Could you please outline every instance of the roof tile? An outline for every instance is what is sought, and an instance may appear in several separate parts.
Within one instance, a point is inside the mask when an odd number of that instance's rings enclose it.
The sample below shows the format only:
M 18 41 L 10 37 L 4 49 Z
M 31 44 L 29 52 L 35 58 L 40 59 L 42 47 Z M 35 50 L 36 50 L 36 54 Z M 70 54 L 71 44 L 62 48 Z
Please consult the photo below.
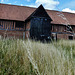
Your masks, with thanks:
M 37 9 L 35 8 L 24 6 L 11 5 L 5 4 L 0 4 L 0 19 L 14 20 L 23 21 L 24 21 Z M 67 25 L 67 24 L 71 25 L 75 25 L 75 14 L 71 13 L 63 12 L 51 10 L 46 10 L 48 14 L 51 18 L 53 21 L 51 23 L 58 24 L 62 24 L 65 25 L 63 24 Z

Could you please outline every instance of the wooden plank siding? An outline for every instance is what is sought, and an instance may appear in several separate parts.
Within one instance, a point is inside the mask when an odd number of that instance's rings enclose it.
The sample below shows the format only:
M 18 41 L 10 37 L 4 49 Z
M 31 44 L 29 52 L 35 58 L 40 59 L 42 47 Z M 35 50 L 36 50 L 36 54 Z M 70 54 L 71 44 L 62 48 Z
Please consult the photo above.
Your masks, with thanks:
M 52 32 L 65 32 L 66 28 L 66 26 L 64 25 L 56 25 L 52 24 Z
M 32 22 L 28 21 L 26 24 L 25 36 L 25 38 L 29 38 L 30 36 L 30 23 Z
M 25 30 L 25 24 L 23 28 L 19 28 L 21 27 L 17 28 L 16 25 L 15 27 L 16 21 L 12 21 L 0 20 L 0 30 Z M 2 27 L 1 28 L 1 26 L 2 26 Z
M 25 38 L 29 38 L 30 36 L 30 27 L 31 21 L 29 21 L 26 23 L 26 27 L 24 22 L 24 28 L 16 28 L 15 25 L 16 22 L 14 21 L 0 20 L 0 35 L 3 37 L 12 37 L 19 38 L 23 38 L 23 33 L 24 35 L 23 31 L 24 33 L 25 31 Z M 67 30 L 65 25 L 60 25 L 52 24 L 52 31 L 50 32 L 57 34 L 57 39 L 69 39 L 69 36 L 73 36 L 73 39 L 75 39 L 75 27 L 73 24 L 72 26 L 73 32 L 65 31 Z M 52 36 L 54 36 L 53 33 Z M 73 33 L 74 33 L 74 34 L 73 35 Z
M 73 36 L 73 39 L 75 39 L 75 26 L 71 25 L 73 31 L 69 31 L 67 30 L 67 26 L 66 25 L 62 25 L 52 24 L 52 32 L 51 30 L 52 34 L 52 38 L 63 39 L 69 39 L 69 36 Z
M 6 21 L 0 20 L 0 30 L 12 30 L 13 28 L 13 21 Z
M 58 25 L 52 24 L 52 32 L 66 32 L 71 33 L 75 33 L 75 26 L 73 25 L 68 25 L 71 26 L 72 30 L 73 31 L 69 31 L 68 32 L 67 27 L 66 25 Z
M 25 31 L 25 25 L 24 23 L 24 28 L 16 28 L 15 25 L 16 22 L 14 21 L 0 20 L 0 36 L 4 37 L 6 37 L 4 38 L 9 37 L 22 38 L 23 38 L 23 35 Z
M 72 25 L 73 33 L 75 33 L 75 26 Z
M 23 39 L 23 32 L 25 31 L 10 31 L 0 30 L 0 36 L 2 36 L 4 38 L 16 38 L 14 39 L 18 38 L 21 39 L 19 38 Z

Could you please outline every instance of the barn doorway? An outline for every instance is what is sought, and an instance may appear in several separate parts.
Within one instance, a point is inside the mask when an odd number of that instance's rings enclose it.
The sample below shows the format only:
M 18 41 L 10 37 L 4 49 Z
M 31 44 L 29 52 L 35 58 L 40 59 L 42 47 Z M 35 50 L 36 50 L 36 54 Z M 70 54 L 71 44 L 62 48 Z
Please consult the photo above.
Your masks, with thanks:
M 50 40 L 51 38 L 51 24 L 50 23 L 52 20 L 49 15 L 48 15 L 46 11 L 42 5 L 41 5 L 30 15 L 29 19 L 30 17 L 31 19 L 30 23 L 31 21 L 30 28 L 30 38 L 40 40 Z
M 33 18 L 31 22 L 31 26 L 30 33 L 31 38 L 34 39 L 32 38 L 39 40 L 50 40 L 51 34 L 51 29 L 50 20 L 46 18 Z

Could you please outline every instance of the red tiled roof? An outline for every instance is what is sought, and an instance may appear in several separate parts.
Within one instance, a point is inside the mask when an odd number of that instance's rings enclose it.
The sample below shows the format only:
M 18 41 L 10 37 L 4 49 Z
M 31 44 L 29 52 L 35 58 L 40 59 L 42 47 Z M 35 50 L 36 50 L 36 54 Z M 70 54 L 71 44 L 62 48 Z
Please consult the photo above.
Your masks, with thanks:
M 12 5 L 4 4 L 0 4 L 0 19 L 16 20 L 23 21 L 29 16 L 30 16 L 31 12 L 32 14 L 33 12 L 35 9 L 36 8 L 32 8 L 24 6 L 20 6 Z
M 0 19 L 14 20 L 22 21 L 26 21 L 24 20 L 26 19 L 37 9 L 35 8 L 24 6 L 11 5 L 5 4 L 0 4 Z M 50 23 L 59 24 L 64 24 L 75 25 L 75 14 L 72 13 L 62 12 L 51 10 L 46 10 L 48 14 L 51 18 L 53 21 Z
M 63 24 L 66 25 L 64 24 L 68 25 L 67 24 L 71 25 L 75 25 L 75 14 L 73 13 L 63 12 L 50 10 L 47 10 L 47 12 L 52 19 L 53 21 L 50 23 L 59 24 Z

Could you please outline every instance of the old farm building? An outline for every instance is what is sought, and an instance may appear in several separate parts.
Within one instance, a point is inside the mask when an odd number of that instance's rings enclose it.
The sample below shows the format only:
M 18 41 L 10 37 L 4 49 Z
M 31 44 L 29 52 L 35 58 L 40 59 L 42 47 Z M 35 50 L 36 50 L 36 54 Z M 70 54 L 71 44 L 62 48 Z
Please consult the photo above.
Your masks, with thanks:
M 44 9 L 45 8 L 41 5 L 37 8 L 35 8 L 23 6 L 10 5 L 6 4 L 0 4 L 0 36 L 4 37 L 8 37 L 23 38 L 30 38 L 45 39 L 51 39 L 49 38 L 58 39 L 75 39 L 75 14 L 72 13 L 62 12 L 52 10 L 48 10 Z

